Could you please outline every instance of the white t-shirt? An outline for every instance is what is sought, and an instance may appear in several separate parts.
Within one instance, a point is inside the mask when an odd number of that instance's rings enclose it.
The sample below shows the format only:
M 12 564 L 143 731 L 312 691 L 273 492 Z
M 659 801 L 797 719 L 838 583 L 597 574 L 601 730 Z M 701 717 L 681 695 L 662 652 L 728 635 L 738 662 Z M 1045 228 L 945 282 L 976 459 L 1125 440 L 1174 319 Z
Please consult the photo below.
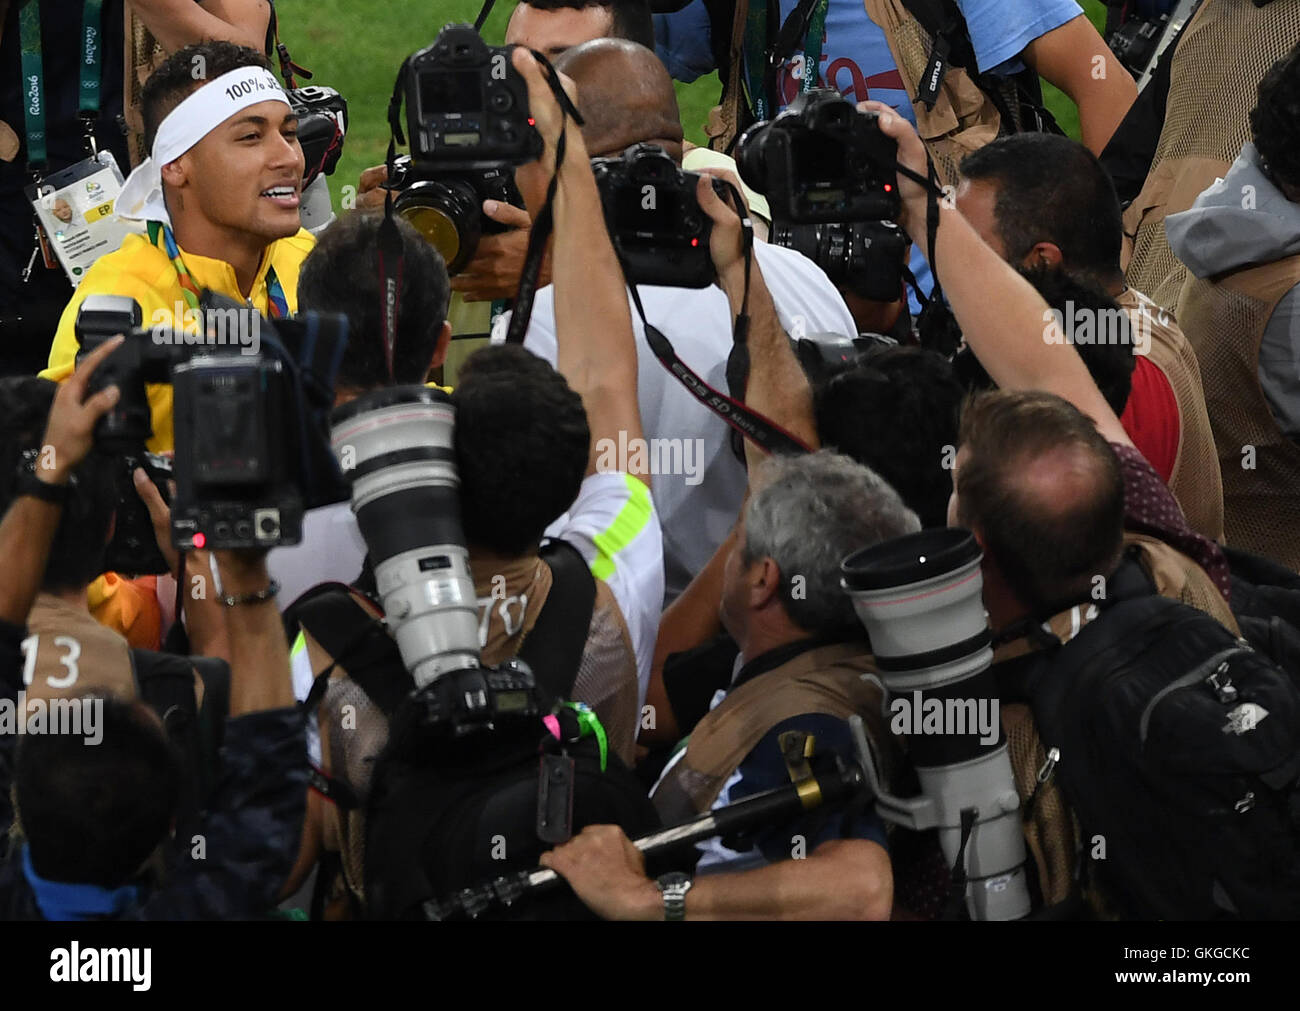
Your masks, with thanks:
M 626 623 L 637 660 L 639 689 L 638 708 L 643 707 L 650 678 L 664 591 L 663 537 L 652 495 L 643 482 L 623 472 L 587 475 L 571 510 L 546 529 L 546 536 L 565 540 L 579 550 L 595 575 L 609 586 Z
M 303 519 L 303 537 L 298 545 L 278 547 L 269 552 L 267 562 L 270 577 L 281 585 L 276 599 L 282 611 L 292 604 L 307 590 L 321 583 L 332 581 L 350 583 L 361 573 L 366 552 L 366 546 L 348 502 L 341 502 L 305 511 Z
M 570 510 L 547 528 L 546 537 L 563 539 L 579 550 L 595 575 L 609 586 L 627 626 L 637 660 L 639 688 L 638 707 L 643 706 L 651 671 L 663 593 L 663 562 L 661 528 L 650 493 L 641 481 L 623 473 L 598 473 L 586 477 Z M 351 581 L 360 572 L 365 550 L 355 519 L 346 503 L 309 511 L 307 517 L 330 510 L 332 514 L 309 526 L 305 517 L 303 544 L 271 552 L 271 574 L 287 589 L 290 579 L 300 581 L 311 575 L 319 577 L 302 586 L 302 590 L 325 580 Z M 292 645 L 291 660 L 295 697 L 300 701 L 308 696 L 314 676 L 302 636 Z M 320 763 L 319 738 L 313 715 L 308 731 L 308 747 L 313 761 Z M 492 605 L 491 597 L 479 600 L 480 608 Z M 289 602 L 297 597 L 282 592 L 281 596 Z
M 723 541 L 736 520 L 748 481 L 745 469 L 731 450 L 730 427 L 695 399 L 649 350 L 639 318 L 633 309 L 633 324 L 637 339 L 639 407 L 651 465 L 653 499 L 662 523 L 667 604 L 677 597 Z M 716 389 L 726 392 L 725 365 L 732 346 L 732 321 L 728 297 L 717 287 L 698 289 L 640 286 L 639 291 L 648 319 L 669 339 L 681 360 Z M 792 337 L 823 332 L 855 337 L 856 326 L 842 298 L 818 266 L 798 252 L 756 241 L 756 256 L 782 325 Z M 538 290 L 524 346 L 554 365 L 557 356 L 552 285 Z M 493 342 L 503 342 L 509 316 L 499 318 L 493 332 Z

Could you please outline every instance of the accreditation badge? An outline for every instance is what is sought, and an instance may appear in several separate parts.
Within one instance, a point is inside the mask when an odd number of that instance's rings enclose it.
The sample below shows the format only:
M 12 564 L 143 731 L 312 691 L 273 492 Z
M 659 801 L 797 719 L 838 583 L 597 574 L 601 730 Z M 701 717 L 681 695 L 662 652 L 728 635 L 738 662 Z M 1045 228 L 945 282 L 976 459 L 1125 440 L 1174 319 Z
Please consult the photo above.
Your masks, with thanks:
M 27 187 L 26 194 L 34 209 L 38 222 L 48 241 L 48 246 L 75 288 L 98 258 L 119 248 L 128 234 L 143 230 L 139 223 L 119 220 L 114 213 L 117 198 L 125 181 L 111 151 L 101 151 L 96 155 L 50 175 Z

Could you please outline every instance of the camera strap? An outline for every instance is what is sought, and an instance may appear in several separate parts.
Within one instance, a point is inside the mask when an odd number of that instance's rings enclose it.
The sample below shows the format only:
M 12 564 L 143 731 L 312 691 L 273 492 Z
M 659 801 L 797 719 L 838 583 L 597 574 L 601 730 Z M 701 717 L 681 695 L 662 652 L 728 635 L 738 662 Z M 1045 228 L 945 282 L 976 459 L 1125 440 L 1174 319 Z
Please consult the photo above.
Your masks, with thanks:
M 393 192 L 390 188 L 386 192 L 384 216 L 377 233 L 377 261 L 379 284 L 380 312 L 386 368 L 390 383 L 395 382 L 394 359 L 405 265 L 404 243 L 394 215 L 394 201 Z
M 277 58 L 281 75 L 288 89 L 293 90 L 298 87 L 295 75 L 300 76 L 306 80 L 311 80 L 313 76 L 312 72 L 293 61 L 286 45 L 280 41 L 278 30 L 278 17 L 273 0 L 267 0 L 270 10 L 265 47 L 268 56 L 274 54 Z
M 566 148 L 566 131 L 569 120 L 581 127 L 585 122 L 562 86 L 558 74 L 544 55 L 534 50 L 533 55 L 542 68 L 548 84 L 560 106 L 562 116 L 560 133 L 556 143 L 555 165 L 547 190 L 544 204 L 531 228 L 513 311 L 505 339 L 506 343 L 522 343 L 529 324 L 546 245 L 553 229 L 553 206 Z
M 768 453 L 802 454 L 812 451 L 803 442 L 768 418 L 746 406 L 742 401 L 719 391 L 710 385 L 680 359 L 670 341 L 647 319 L 636 285 L 628 285 L 632 300 L 642 323 L 648 345 L 662 365 L 671 372 L 692 396 L 734 429 Z M 743 349 L 749 319 L 744 311 L 737 319 L 736 333 Z M 746 278 L 744 302 L 747 308 L 751 251 L 747 251 L 745 260 Z M 747 372 L 748 362 L 747 351 L 743 351 L 737 359 L 737 369 L 742 362 Z M 622 253 L 615 238 L 615 248 L 622 262 Z M 728 373 L 732 371 L 732 357 L 728 358 Z M 733 356 L 737 345 L 733 342 Z
M 474 30 L 481 33 L 483 27 L 494 6 L 495 0 L 485 0 L 474 22 Z

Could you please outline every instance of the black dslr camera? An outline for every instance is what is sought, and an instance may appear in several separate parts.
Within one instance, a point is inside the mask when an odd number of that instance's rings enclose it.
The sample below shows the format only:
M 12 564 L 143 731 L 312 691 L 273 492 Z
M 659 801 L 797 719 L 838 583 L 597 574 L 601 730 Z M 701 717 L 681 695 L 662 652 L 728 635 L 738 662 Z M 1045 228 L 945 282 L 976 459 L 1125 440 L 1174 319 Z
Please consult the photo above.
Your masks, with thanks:
M 321 174 L 328 175 L 333 173 L 341 156 L 348 123 L 347 102 L 334 88 L 313 85 L 286 91 L 293 112 L 298 118 L 297 135 L 305 157 L 305 168 L 302 184 L 304 189 Z
M 836 90 L 816 89 L 802 94 L 771 121 L 760 122 L 749 128 L 739 139 L 735 157 L 742 177 L 749 186 L 767 197 L 773 222 L 812 223 L 896 220 L 901 207 L 895 187 L 896 143 L 879 131 L 875 113 L 861 113 Z
M 697 195 L 698 174 L 682 170 L 659 146 L 643 143 L 631 147 L 620 157 L 592 159 L 592 167 L 601 195 L 606 225 L 620 252 L 628 283 L 696 288 L 708 287 L 717 277 L 709 251 L 712 220 L 698 206 Z M 713 179 L 714 190 L 725 200 L 727 187 L 721 180 Z
M 739 138 L 736 162 L 746 183 L 767 197 L 772 217 L 771 242 L 802 252 L 822 268 L 837 287 L 874 301 L 895 301 L 901 292 L 901 270 L 910 240 L 894 223 L 902 207 L 895 187 L 896 143 L 880 132 L 875 113 L 861 113 L 838 92 L 828 89 L 815 89 L 802 94 L 773 120 L 755 124 Z
M 458 273 L 472 259 L 481 235 L 504 231 L 504 227 L 481 214 L 482 201 L 489 198 L 522 207 L 523 202 L 513 182 L 512 167 L 539 158 L 544 146 L 529 117 L 526 84 L 510 63 L 511 47 L 489 47 L 470 25 L 447 25 L 432 44 L 412 55 L 402 70 L 411 158 L 400 161 L 387 187 L 399 190 L 394 207 L 441 253 L 451 274 Z
M 91 379 L 90 393 L 115 383 L 122 392 L 118 404 L 96 425 L 96 449 L 124 459 L 119 495 L 118 532 L 110 549 L 109 569 L 135 573 L 168 571 L 155 544 L 151 521 L 130 480 L 134 467 L 143 466 L 167 499 L 165 477 L 175 478 L 176 494 L 171 502 L 172 542 L 179 548 L 265 548 L 300 542 L 303 510 L 348 498 L 348 491 L 328 446 L 326 416 L 332 404 L 334 375 L 347 333 L 346 318 L 335 314 L 309 314 L 272 324 L 245 304 L 205 291 L 198 311 L 201 327 L 191 331 L 165 324 L 139 330 L 140 308 L 132 299 L 109 296 L 87 297 L 77 319 L 82 356 L 116 333 L 126 333 L 125 343 L 101 363 Z M 146 384 L 171 383 L 173 391 L 175 461 L 164 473 L 143 447 L 153 433 Z
M 901 289 L 901 266 L 905 261 L 911 239 L 896 224 L 887 221 L 847 222 L 806 224 L 773 223 L 769 238 L 773 244 L 796 250 L 819 265 L 836 287 L 868 300 L 891 302 L 899 298 Z

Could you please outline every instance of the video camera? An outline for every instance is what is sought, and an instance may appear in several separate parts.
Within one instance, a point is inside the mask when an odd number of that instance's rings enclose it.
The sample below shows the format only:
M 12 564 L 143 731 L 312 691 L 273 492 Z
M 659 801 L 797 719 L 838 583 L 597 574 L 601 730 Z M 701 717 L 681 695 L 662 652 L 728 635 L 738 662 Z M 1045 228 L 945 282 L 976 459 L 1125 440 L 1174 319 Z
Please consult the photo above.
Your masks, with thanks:
M 413 224 L 444 258 L 450 274 L 457 274 L 472 258 L 482 235 L 506 231 L 506 227 L 482 215 L 482 201 L 492 199 L 522 207 L 523 202 L 513 181 L 512 167 L 539 158 L 543 144 L 529 116 L 526 84 L 510 62 L 511 47 L 489 47 L 470 25 L 447 25 L 432 44 L 410 56 L 400 72 L 395 99 L 405 96 L 410 159 L 399 159 L 387 187 L 398 191 L 394 209 Z M 397 127 L 395 107 L 390 110 L 391 125 Z
M 592 168 L 600 191 L 607 228 L 620 254 L 628 283 L 696 288 L 708 287 L 717 278 L 709 247 L 712 221 L 699 207 L 696 188 L 700 174 L 682 170 L 664 150 L 656 145 L 643 143 L 631 147 L 618 157 L 592 159 Z M 715 192 L 725 201 L 728 185 L 716 178 L 712 180 Z
M 88 385 L 91 393 L 115 383 L 120 391 L 119 402 L 96 424 L 96 450 L 124 461 L 119 475 L 117 529 L 106 564 L 110 570 L 137 573 L 168 571 L 154 541 L 152 522 L 131 481 L 134 468 L 142 465 L 167 500 L 167 478 L 175 478 L 176 490 L 172 505 L 172 542 L 179 549 L 267 548 L 300 542 L 303 510 L 347 498 L 347 491 L 325 439 L 325 417 L 333 399 L 333 380 L 347 335 L 347 318 L 334 314 L 308 314 L 273 324 L 237 301 L 205 291 L 197 315 L 201 325 L 190 331 L 166 324 L 140 329 L 140 309 L 133 299 L 119 296 L 89 296 L 79 311 L 75 330 L 81 345 L 78 361 L 112 335 L 126 333 L 126 342 L 100 364 Z M 147 385 L 169 383 L 173 386 L 175 464 L 143 451 L 153 432 Z
M 880 131 L 875 113 L 861 113 L 838 92 L 830 89 L 814 89 L 800 95 L 774 119 L 754 124 L 739 138 L 735 157 L 744 182 L 768 199 L 772 220 L 770 242 L 800 251 L 819 265 L 836 285 L 870 300 L 895 301 L 901 292 L 901 271 L 910 239 L 894 224 L 902 208 L 895 184 L 897 143 Z

